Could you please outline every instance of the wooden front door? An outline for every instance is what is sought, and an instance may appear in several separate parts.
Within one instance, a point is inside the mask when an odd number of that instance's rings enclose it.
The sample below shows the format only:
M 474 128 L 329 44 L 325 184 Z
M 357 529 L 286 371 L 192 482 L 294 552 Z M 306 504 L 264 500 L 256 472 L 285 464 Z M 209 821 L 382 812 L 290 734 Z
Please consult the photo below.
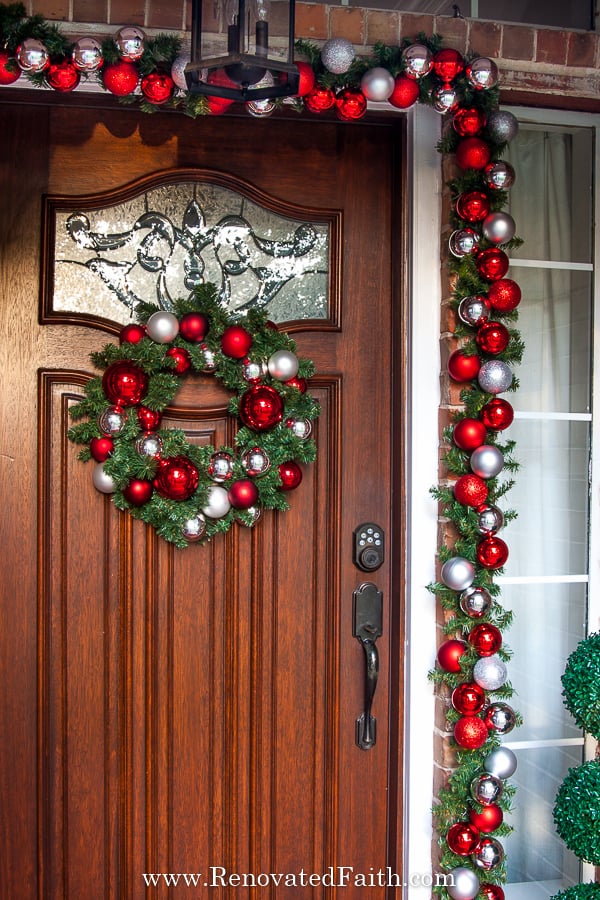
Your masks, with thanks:
M 0 894 L 18 900 L 37 897 L 81 899 L 183 896 L 248 897 L 332 896 L 381 898 L 395 896 L 402 877 L 402 623 L 403 619 L 402 444 L 404 315 L 402 311 L 401 128 L 381 121 L 344 125 L 320 120 L 223 118 L 192 122 L 182 116 L 8 102 L 0 107 L 2 178 L 1 233 L 2 375 L 2 606 L 0 636 L 0 779 L 2 802 Z M 42 196 L 87 195 L 119 188 L 149 174 L 197 168 L 233 176 L 278 202 L 337 214 L 341 231 L 329 287 L 337 312 L 324 322 L 287 322 L 302 356 L 313 358 L 317 373 L 309 388 L 322 407 L 316 431 L 318 453 L 285 513 L 267 512 L 253 529 L 237 527 L 206 545 L 175 550 L 93 488 L 89 470 L 67 439 L 68 411 L 93 369 L 88 355 L 116 336 L 98 323 L 40 316 Z M 383 594 L 383 635 L 378 639 L 379 677 L 373 703 L 378 738 L 372 750 L 359 749 L 354 724 L 365 705 L 365 652 L 353 633 L 353 593 L 369 581 Z M 165 422 L 216 446 L 231 441 L 233 424 L 222 398 L 190 385 Z M 376 522 L 386 533 L 386 562 L 371 575 L 353 564 L 353 530 L 362 522 Z

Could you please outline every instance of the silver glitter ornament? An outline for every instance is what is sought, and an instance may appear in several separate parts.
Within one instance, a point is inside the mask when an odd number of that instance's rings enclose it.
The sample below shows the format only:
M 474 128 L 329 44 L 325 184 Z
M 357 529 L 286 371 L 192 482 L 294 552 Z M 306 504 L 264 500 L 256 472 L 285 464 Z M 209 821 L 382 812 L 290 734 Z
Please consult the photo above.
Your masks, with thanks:
M 171 77 L 178 88 L 187 92 L 187 83 L 185 77 L 185 69 L 191 60 L 190 54 L 181 54 L 173 62 L 171 68 Z
M 498 160 L 490 163 L 486 166 L 483 173 L 487 186 L 493 190 L 507 190 L 514 184 L 515 178 L 515 170 L 510 164 L 502 160 Z
M 450 85 L 443 85 L 436 88 L 432 94 L 432 105 L 434 110 L 442 114 L 454 112 L 458 107 L 458 95 L 456 89 Z
M 482 364 L 477 376 L 480 387 L 485 391 L 492 394 L 497 394 L 509 389 L 513 380 L 513 373 L 507 364 L 500 360 L 491 360 Z
M 444 563 L 441 569 L 441 578 L 444 584 L 452 590 L 462 591 L 471 586 L 474 579 L 475 573 L 474 565 L 469 561 L 462 557 L 453 557 Z
M 497 507 L 491 504 L 478 509 L 478 514 L 477 527 L 480 534 L 485 535 L 489 535 L 497 533 L 503 527 L 504 521 L 504 517 L 502 511 Z
M 503 779 L 511 777 L 517 769 L 517 758 L 514 752 L 507 747 L 501 746 L 491 751 L 486 757 L 484 761 L 484 769 L 490 774 L 498 778 Z
M 459 600 L 461 610 L 467 615 L 472 618 L 480 618 L 487 614 L 492 607 L 493 601 L 490 593 L 484 588 L 476 586 L 472 586 L 461 593 Z
M 229 512 L 231 505 L 228 496 L 227 490 L 217 485 L 212 485 L 208 491 L 208 496 L 206 504 L 202 509 L 202 513 L 207 517 L 215 519 L 223 517 Z
M 472 798 L 483 805 L 489 805 L 496 802 L 503 793 L 503 785 L 501 780 L 494 775 L 487 773 L 481 773 L 474 778 L 470 784 L 470 791 Z
M 473 327 L 478 327 L 488 321 L 491 313 L 491 304 L 488 298 L 482 295 L 475 294 L 465 297 L 460 301 L 457 312 L 459 317 L 463 323 Z
M 471 857 L 476 866 L 486 871 L 492 870 L 498 866 L 504 858 L 504 849 L 499 841 L 491 837 L 487 837 L 482 839 Z
M 488 89 L 495 86 L 498 80 L 498 70 L 496 65 L 491 59 L 483 57 L 478 57 L 470 62 L 465 69 L 466 76 L 469 82 L 475 89 L 479 90 Z
M 496 447 L 492 445 L 482 445 L 473 451 L 470 457 L 470 466 L 473 473 L 484 479 L 495 477 L 502 469 L 504 465 L 504 458 L 502 452 Z
M 347 72 L 351 65 L 355 57 L 355 51 L 351 42 L 343 38 L 333 38 L 325 42 L 321 50 L 321 59 L 325 67 L 333 74 L 343 74 Z
M 148 433 L 138 438 L 135 445 L 138 453 L 151 457 L 157 457 L 162 452 L 163 444 L 162 440 L 159 435 L 152 433 Z
M 126 421 L 124 413 L 116 407 L 112 406 L 99 415 L 98 420 L 99 427 L 104 434 L 113 436 L 118 434 L 122 431 Z
M 489 706 L 485 713 L 485 722 L 489 729 L 494 731 L 497 735 L 503 735 L 507 734 L 513 730 L 516 724 L 516 715 L 513 709 L 507 704 L 500 701 Z
M 473 671 L 473 677 L 476 682 L 486 690 L 496 690 L 505 683 L 508 674 L 506 664 L 496 655 L 480 658 L 475 664 Z
M 478 894 L 480 887 L 480 882 L 476 873 L 472 869 L 465 866 L 459 866 L 449 871 L 446 889 L 452 900 L 472 900 Z
M 100 492 L 108 494 L 112 493 L 116 490 L 116 486 L 112 476 L 111 476 L 105 472 L 103 463 L 97 463 L 94 468 L 92 474 L 92 481 L 95 488 Z
M 497 110 L 489 114 L 487 121 L 487 131 L 491 138 L 497 143 L 503 143 L 511 141 L 518 135 L 519 125 L 517 118 L 511 112 L 504 110 Z
M 449 248 L 452 254 L 458 258 L 474 253 L 476 251 L 480 238 L 478 232 L 471 228 L 465 226 L 465 228 L 453 231 L 449 239 Z
M 409 46 L 402 51 L 402 58 L 405 64 L 405 70 L 404 74 L 413 79 L 419 79 L 425 76 L 431 72 L 434 62 L 432 52 L 423 44 L 416 43 Z
M 395 86 L 395 79 L 388 70 L 382 67 L 374 67 L 366 72 L 362 77 L 361 82 L 361 89 L 367 100 L 378 102 L 386 101 L 391 95 Z
M 141 29 L 134 26 L 127 26 L 120 29 L 116 34 L 114 39 L 120 55 L 122 59 L 132 61 L 140 59 L 143 54 L 145 47 L 145 34 Z
M 102 48 L 100 43 L 92 37 L 82 37 L 74 45 L 72 53 L 72 59 L 75 66 L 79 71 L 88 72 L 97 71 L 103 64 Z
M 290 351 L 284 350 L 279 350 L 272 354 L 268 361 L 268 369 L 271 376 L 277 380 L 284 382 L 294 378 L 298 371 L 299 362 L 297 356 Z
M 482 230 L 485 237 L 491 242 L 495 244 L 500 244 L 508 242 L 514 237 L 516 229 L 516 225 L 512 216 L 505 212 L 492 212 L 484 220 L 482 224 Z
M 199 514 L 185 521 L 182 526 L 182 533 L 185 539 L 190 543 L 196 542 L 202 539 L 206 531 L 205 517 Z
M 50 60 L 49 52 L 42 42 L 33 38 L 27 38 L 18 47 L 15 55 L 18 65 L 24 71 L 33 74 L 43 71 L 48 67 Z
M 172 313 L 163 310 L 159 310 L 151 315 L 146 324 L 146 330 L 149 337 L 155 342 L 161 344 L 170 343 L 177 335 L 179 331 L 179 323 L 177 317 Z

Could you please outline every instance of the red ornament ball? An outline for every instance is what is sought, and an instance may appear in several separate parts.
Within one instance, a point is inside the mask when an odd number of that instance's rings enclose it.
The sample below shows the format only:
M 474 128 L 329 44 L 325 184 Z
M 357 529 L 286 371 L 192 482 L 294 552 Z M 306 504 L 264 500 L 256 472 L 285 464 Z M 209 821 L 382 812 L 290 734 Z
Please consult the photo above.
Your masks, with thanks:
M 479 830 L 471 823 L 467 822 L 458 822 L 451 826 L 446 835 L 446 842 L 450 850 L 454 853 L 461 856 L 467 856 L 474 852 L 479 844 L 480 838 Z
M 22 71 L 18 66 L 15 60 L 7 50 L 0 50 L 0 85 L 9 85 L 15 82 L 20 76 Z
M 518 284 L 510 279 L 503 278 L 494 282 L 489 288 L 488 295 L 491 304 L 494 309 L 504 312 L 508 312 L 513 310 L 519 305 L 522 295 L 521 290 Z
M 59 62 L 51 63 L 45 72 L 45 77 L 46 81 L 50 87 L 59 92 L 64 93 L 74 90 L 78 85 L 80 81 L 80 72 L 71 61 L 66 59 Z
M 286 491 L 292 490 L 298 487 L 302 480 L 302 471 L 300 467 L 294 460 L 282 463 L 278 467 L 279 474 L 282 482 L 281 486 L 281 490 Z
M 281 396 L 273 387 L 266 385 L 253 385 L 240 398 L 239 413 L 240 418 L 246 426 L 255 431 L 266 431 L 282 420 L 284 409 L 284 404 Z
M 395 84 L 392 93 L 387 101 L 396 108 L 405 109 L 409 108 L 417 102 L 420 92 L 418 81 L 405 75 L 401 74 L 395 78 Z
M 460 659 L 467 649 L 467 645 L 464 641 L 456 639 L 449 639 L 442 643 L 438 649 L 437 658 L 441 668 L 448 672 L 459 673 L 461 670 Z
M 496 355 L 504 351 L 508 345 L 510 338 L 508 330 L 502 323 L 492 321 L 485 323 L 479 327 L 475 338 L 477 345 L 482 351 L 492 355 Z
M 176 456 L 160 460 L 154 480 L 154 486 L 160 495 L 168 499 L 179 501 L 189 499 L 198 487 L 199 475 L 195 465 L 186 456 Z
M 472 451 L 486 442 L 487 436 L 486 424 L 481 420 L 465 417 L 456 423 L 453 430 L 453 439 L 455 444 L 461 449 L 465 451 Z
M 214 96 L 207 96 L 207 102 L 211 115 L 223 115 L 231 105 L 235 102 L 233 99 L 216 97 Z
M 348 88 L 339 91 L 335 98 L 336 113 L 339 118 L 343 120 L 357 120 L 361 118 L 366 114 L 367 108 L 367 101 L 365 95 L 359 90 Z
M 199 343 L 203 341 L 209 329 L 209 320 L 204 314 L 197 312 L 188 312 L 181 318 L 179 334 L 185 340 L 191 343 Z
M 305 393 L 307 389 L 307 382 L 305 378 L 296 375 L 292 378 L 284 382 L 287 386 L 293 387 L 300 391 L 301 393 Z
M 470 169 L 481 170 L 488 164 L 491 158 L 491 151 L 489 146 L 483 139 L 473 136 L 469 136 L 460 141 L 456 149 L 456 160 L 460 168 L 464 170 Z
M 481 718 L 477 716 L 464 716 L 457 721 L 454 727 L 454 738 L 459 745 L 465 749 L 473 750 L 482 747 L 489 735 L 487 727 Z
M 143 95 L 147 101 L 154 105 L 161 105 L 165 103 L 172 97 L 176 85 L 170 75 L 165 72 L 156 71 L 143 76 L 140 87 Z
M 295 63 L 299 73 L 299 84 L 296 96 L 304 97 L 306 95 L 314 88 L 316 77 L 313 68 L 308 63 L 300 61 Z
M 464 505 L 476 508 L 480 506 L 486 501 L 488 494 L 488 488 L 486 482 L 481 478 L 474 474 L 466 474 L 459 477 L 454 486 L 454 495 L 456 500 L 460 503 Z
M 332 89 L 321 87 L 317 85 L 304 97 L 304 104 L 309 111 L 315 113 L 320 113 L 331 109 L 335 106 L 336 100 L 335 94 Z
M 154 489 L 152 482 L 148 480 L 140 479 L 134 479 L 123 489 L 123 495 L 128 502 L 133 506 L 141 506 L 150 500 Z
M 119 337 L 120 344 L 126 343 L 137 344 L 146 336 L 146 331 L 145 326 L 131 323 L 122 328 Z
M 476 550 L 477 557 L 482 566 L 491 569 L 496 569 L 502 567 L 507 561 L 509 554 L 508 548 L 505 542 L 494 535 L 487 537 L 478 544 Z
M 454 351 L 449 357 L 447 366 L 450 377 L 457 382 L 465 382 L 472 381 L 478 374 L 481 364 L 480 358 L 476 355 L 467 355 L 464 351 L 459 349 Z
M 224 330 L 221 339 L 221 349 L 225 355 L 235 359 L 241 359 L 246 356 L 252 344 L 252 336 L 246 329 L 239 325 L 232 325 Z
M 209 73 L 207 80 L 208 84 L 239 90 L 239 85 L 232 81 L 227 74 L 224 69 L 218 69 Z M 214 115 L 219 115 L 224 113 L 235 101 L 231 98 L 213 97 L 208 95 L 207 100 L 210 111 Z
M 159 427 L 162 420 L 162 414 L 158 411 L 156 411 L 144 406 L 137 407 L 136 413 L 138 421 L 142 429 L 146 432 L 154 432 Z
M 502 646 L 502 635 L 499 629 L 494 625 L 487 623 L 480 623 L 472 628 L 468 638 L 469 642 L 479 654 L 481 656 L 491 656 Z
M 505 893 L 500 885 L 489 883 L 481 883 L 477 897 L 483 900 L 505 900 Z
M 494 431 L 501 431 L 509 427 L 514 418 L 514 411 L 512 405 L 507 401 L 501 398 L 495 397 L 481 408 L 479 414 L 481 422 L 484 427 Z
M 102 437 L 96 437 L 91 440 L 90 445 L 90 452 L 94 460 L 98 462 L 104 462 L 112 453 L 114 449 L 114 442 L 112 438 L 106 436 Z
M 451 82 L 464 68 L 464 60 L 461 54 L 457 50 L 450 48 L 444 48 L 435 53 L 433 60 L 433 67 L 434 71 L 444 84 Z
M 485 192 L 478 190 L 471 190 L 463 193 L 458 196 L 455 206 L 457 214 L 460 218 L 470 223 L 474 223 L 482 221 L 489 214 L 490 208 L 490 201 L 488 196 Z
M 455 130 L 460 136 L 464 137 L 475 136 L 484 128 L 486 121 L 485 115 L 481 109 L 474 107 L 465 107 L 458 110 L 453 117 L 452 123 Z
M 134 406 L 138 404 L 148 389 L 149 377 L 140 367 L 127 360 L 121 360 L 110 365 L 103 374 L 102 385 L 106 397 L 113 403 L 120 403 L 127 406 Z
M 486 696 L 483 688 L 475 682 L 463 682 L 453 690 L 451 698 L 452 705 L 456 711 L 463 715 L 474 715 L 480 712 L 484 708 Z
M 477 255 L 476 264 L 478 270 L 481 276 L 489 281 L 496 281 L 503 278 L 509 267 L 509 260 L 507 255 L 503 250 L 493 247 L 482 251 Z
M 233 483 L 228 491 L 228 497 L 232 506 L 237 509 L 248 509 L 257 503 L 259 496 L 259 492 L 254 482 L 248 479 L 242 479 Z
M 175 365 L 174 369 L 177 374 L 183 374 L 191 368 L 191 360 L 188 351 L 184 348 L 173 346 L 166 351 L 166 356 L 174 360 L 175 361 Z
M 481 832 L 488 833 L 495 831 L 503 822 L 503 810 L 496 804 L 490 804 L 483 807 L 480 812 L 474 809 L 469 810 L 469 819 Z
M 125 96 L 131 94 L 137 86 L 139 78 L 138 69 L 133 63 L 125 60 L 121 60 L 117 62 L 107 65 L 102 72 L 102 80 L 106 89 L 117 96 Z

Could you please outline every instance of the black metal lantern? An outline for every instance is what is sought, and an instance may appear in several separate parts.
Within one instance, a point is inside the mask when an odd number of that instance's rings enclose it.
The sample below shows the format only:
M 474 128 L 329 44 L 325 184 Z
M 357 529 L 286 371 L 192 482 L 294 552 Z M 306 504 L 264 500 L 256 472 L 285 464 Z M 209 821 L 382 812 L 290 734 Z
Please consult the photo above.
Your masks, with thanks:
M 292 96 L 298 92 L 299 72 L 293 62 L 295 18 L 295 0 L 275 0 L 279 13 L 283 7 L 289 7 L 287 19 L 287 38 L 278 38 L 279 46 L 287 40 L 287 46 L 278 48 L 279 56 L 273 54 L 275 49 L 270 47 L 269 21 L 271 0 L 218 0 L 218 10 L 227 33 L 227 51 L 225 55 L 211 56 L 204 45 L 206 37 L 202 32 L 202 0 L 192 0 L 191 62 L 185 68 L 186 83 L 191 93 L 242 101 L 263 100 L 278 97 Z

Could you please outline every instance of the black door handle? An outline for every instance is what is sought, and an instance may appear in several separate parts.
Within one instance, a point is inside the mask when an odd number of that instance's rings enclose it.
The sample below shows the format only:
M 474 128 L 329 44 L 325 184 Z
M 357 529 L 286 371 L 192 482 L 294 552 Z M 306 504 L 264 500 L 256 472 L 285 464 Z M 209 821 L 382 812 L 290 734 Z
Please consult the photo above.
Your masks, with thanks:
M 365 582 L 353 594 L 353 634 L 362 645 L 365 655 L 365 681 L 364 712 L 356 719 L 356 743 L 362 750 L 370 750 L 376 743 L 376 720 L 371 711 L 379 674 L 379 656 L 375 641 L 382 633 L 382 594 L 373 583 Z

